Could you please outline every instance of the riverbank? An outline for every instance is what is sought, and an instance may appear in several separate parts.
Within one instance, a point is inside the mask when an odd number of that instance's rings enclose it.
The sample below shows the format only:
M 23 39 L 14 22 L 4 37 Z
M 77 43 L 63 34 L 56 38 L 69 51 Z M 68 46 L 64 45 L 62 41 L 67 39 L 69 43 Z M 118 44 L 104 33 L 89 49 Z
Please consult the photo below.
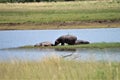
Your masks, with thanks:
M 79 21 L 75 21 L 73 22 L 62 22 L 48 23 L 43 23 L 45 24 L 41 23 L 43 24 L 39 23 L 28 23 L 30 22 L 26 23 L 0 23 L 0 30 L 29 30 L 27 29 L 32 30 L 46 30 L 50 29 L 48 30 L 53 29 L 51 30 L 58 29 L 84 29 L 99 28 L 120 28 L 120 21 L 81 21 L 83 22 Z
M 57 46 L 43 47 L 35 47 L 31 45 L 32 46 L 23 46 L 18 48 L 50 48 L 57 49 L 70 50 L 78 48 L 101 48 L 99 49 L 108 48 L 120 48 L 120 43 L 118 42 L 114 43 L 94 43 L 88 44 L 74 45 L 67 45 L 63 46 L 59 45 L 61 46 Z
M 112 1 L 80 1 L 78 2 L 52 2 L 48 3 L 44 2 L 38 3 L 10 3 L 0 4 L 0 30 L 25 30 L 32 29 L 30 30 L 41 29 L 71 29 L 90 28 L 117 28 L 115 27 L 119 28 L 120 26 L 120 7 L 120 3 Z
M 120 67 L 120 63 L 118 62 L 100 62 L 90 61 L 86 62 L 78 61 L 69 60 L 65 60 L 61 58 L 56 56 L 51 56 L 53 57 L 43 59 L 43 60 L 36 62 L 29 62 L 13 61 L 9 63 L 1 63 L 0 61 L 0 78 L 1 80 L 18 79 L 27 80 L 25 79 L 36 80 L 40 80 L 38 79 L 45 80 L 80 80 L 78 79 L 87 80 L 98 80 L 96 79 L 105 80 L 114 80 L 112 79 L 119 80 L 120 78 L 120 72 L 119 74 Z

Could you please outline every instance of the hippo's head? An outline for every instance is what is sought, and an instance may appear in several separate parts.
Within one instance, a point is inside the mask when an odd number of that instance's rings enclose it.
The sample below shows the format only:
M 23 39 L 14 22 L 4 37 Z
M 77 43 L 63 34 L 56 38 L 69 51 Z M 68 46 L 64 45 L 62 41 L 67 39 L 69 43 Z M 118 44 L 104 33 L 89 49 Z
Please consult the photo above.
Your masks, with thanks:
M 59 43 L 60 42 L 56 40 L 54 46 L 58 45 Z

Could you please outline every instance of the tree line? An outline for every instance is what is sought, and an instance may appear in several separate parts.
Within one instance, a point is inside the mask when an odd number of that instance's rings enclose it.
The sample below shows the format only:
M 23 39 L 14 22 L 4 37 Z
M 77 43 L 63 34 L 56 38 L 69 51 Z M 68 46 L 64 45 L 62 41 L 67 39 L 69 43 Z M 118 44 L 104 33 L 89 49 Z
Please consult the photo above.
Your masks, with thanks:
M 22 2 L 20 3 L 29 2 L 50 2 L 63 1 L 76 1 L 74 0 L 0 0 L 0 3 L 8 3 L 6 2 L 13 3 L 19 3 Z M 80 1 L 81 1 L 82 0 L 80 0 Z
M 51 2 L 64 1 L 101 1 L 99 0 L 0 0 L 0 3 L 19 3 L 32 2 Z
M 0 0 L 0 3 L 25 3 L 25 2 L 57 2 L 57 1 L 101 1 L 101 0 Z M 113 2 L 117 2 L 120 3 L 120 0 L 112 0 Z M 107 0 L 104 1 L 107 1 Z M 108 1 L 109 1 L 109 0 Z

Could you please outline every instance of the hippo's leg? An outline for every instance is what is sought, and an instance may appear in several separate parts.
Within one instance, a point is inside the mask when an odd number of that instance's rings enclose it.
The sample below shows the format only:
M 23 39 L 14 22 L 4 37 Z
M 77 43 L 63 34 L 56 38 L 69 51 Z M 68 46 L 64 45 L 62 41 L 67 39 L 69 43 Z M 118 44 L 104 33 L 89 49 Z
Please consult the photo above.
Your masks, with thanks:
M 65 43 L 61 43 L 62 47 L 64 44 Z

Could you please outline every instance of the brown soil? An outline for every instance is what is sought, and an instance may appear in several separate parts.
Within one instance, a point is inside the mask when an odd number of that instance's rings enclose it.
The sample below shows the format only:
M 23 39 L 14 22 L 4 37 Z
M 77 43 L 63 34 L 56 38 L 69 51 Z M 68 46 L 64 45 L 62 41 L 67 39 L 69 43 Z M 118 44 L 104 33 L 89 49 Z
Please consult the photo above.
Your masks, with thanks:
M 32 23 L 28 22 L 24 23 L 0 23 L 0 30 L 31 30 L 46 29 L 73 29 L 88 28 L 120 28 L 120 20 L 108 20 L 110 21 L 106 20 L 108 21 L 104 20 L 100 20 L 98 21 L 75 21 L 65 22 L 61 22 L 47 23 Z

